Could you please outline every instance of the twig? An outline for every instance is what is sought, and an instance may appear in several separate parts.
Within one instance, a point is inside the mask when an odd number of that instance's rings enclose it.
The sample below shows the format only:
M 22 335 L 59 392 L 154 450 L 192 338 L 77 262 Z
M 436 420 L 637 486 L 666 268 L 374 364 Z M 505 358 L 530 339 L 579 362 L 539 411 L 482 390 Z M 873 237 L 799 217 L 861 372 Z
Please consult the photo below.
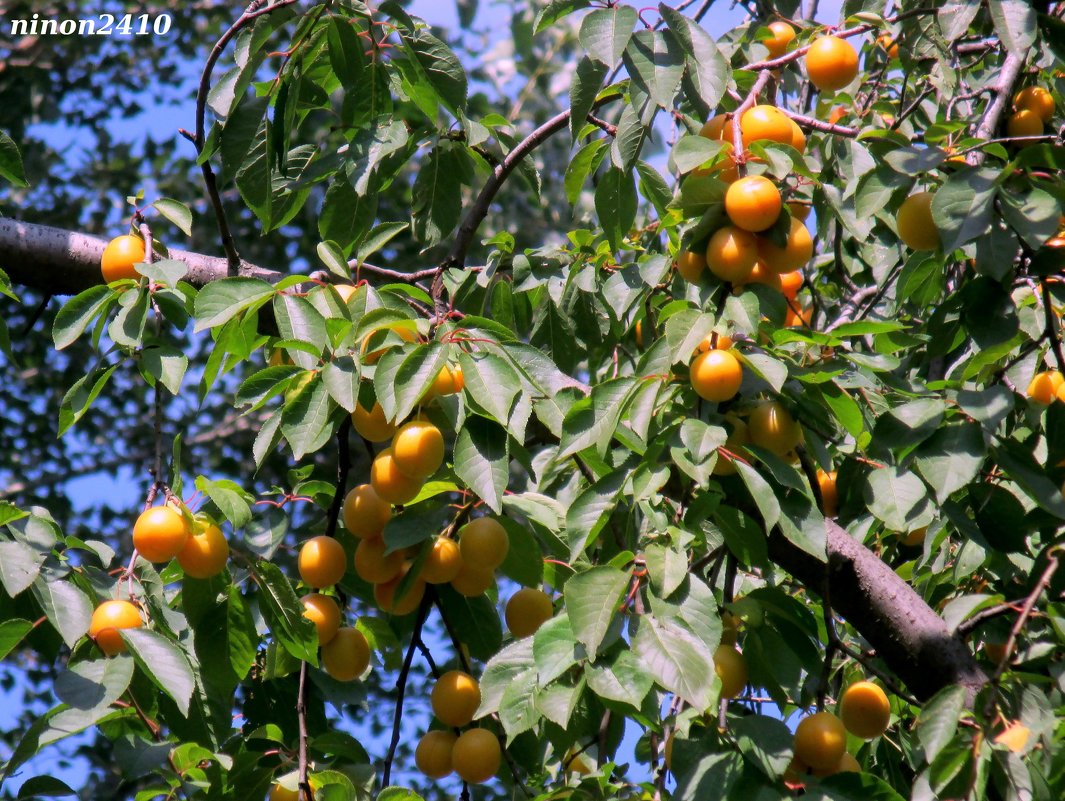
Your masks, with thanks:
M 351 466 L 349 442 L 349 433 L 351 426 L 351 416 L 346 416 L 337 430 L 338 458 L 337 477 L 334 495 L 327 514 L 325 536 L 335 537 L 338 520 L 343 505 L 349 471 Z
M 737 166 L 738 172 L 741 176 L 746 174 L 745 164 L 746 160 L 744 147 L 742 138 L 741 119 L 744 113 L 749 109 L 753 107 L 758 96 L 772 78 L 772 73 L 764 70 L 758 77 L 745 98 L 732 113 L 731 123 L 732 127 L 732 157 Z
M 196 127 L 194 143 L 198 154 L 202 153 L 205 143 L 205 124 L 207 99 L 213 69 L 229 41 L 247 24 L 258 17 L 282 7 L 294 4 L 298 0 L 280 0 L 264 8 L 265 0 L 252 0 L 245 11 L 220 38 L 213 47 L 204 66 L 197 93 L 196 110 Z M 237 275 L 241 263 L 227 219 L 218 188 L 215 174 L 208 159 L 204 159 L 201 165 L 201 170 L 210 201 L 214 210 L 223 248 L 226 253 L 229 275 L 233 276 Z
M 793 112 L 783 107 L 778 107 L 778 110 L 785 114 L 802 127 L 846 137 L 855 137 L 860 133 L 860 129 L 852 127 L 832 123 L 802 114 Z
M 970 633 L 988 620 L 996 618 L 1011 612 L 1018 612 L 1023 601 L 1023 599 L 1016 601 L 1003 603 L 980 611 L 961 623 L 956 628 L 956 632 L 964 636 Z
M 399 744 L 405 694 L 406 687 L 415 652 L 421 639 L 421 632 L 431 606 L 432 601 L 427 594 L 421 599 L 410 643 L 396 683 L 397 696 L 394 715 L 392 734 L 388 750 L 384 761 L 382 781 L 383 788 L 389 786 L 393 761 Z
M 991 684 L 997 688 L 1001 676 L 1010 662 L 1012 653 L 1021 630 L 1023 629 L 1038 599 L 1049 584 L 1059 565 L 1059 559 L 1055 551 L 1061 549 L 1059 545 L 1051 547 L 1047 553 L 1047 566 L 1024 602 L 1018 615 L 1012 626 L 1004 648 L 1004 652 L 991 677 Z M 989 699 L 989 704 L 993 704 L 995 695 L 991 695 Z
M 308 732 L 306 718 L 305 690 L 307 671 L 307 661 L 301 661 L 297 701 L 297 711 L 299 732 L 298 751 L 298 783 L 299 789 L 306 801 L 314 801 L 314 794 L 308 779 L 308 767 L 307 746 Z
M 1045 335 L 1049 341 L 1060 371 L 1065 373 L 1065 354 L 1063 354 L 1061 340 L 1059 336 L 1058 325 L 1053 309 L 1053 304 L 1049 289 L 1048 283 L 1044 277 L 1040 281 L 1040 286 L 1042 291 L 1045 320 Z

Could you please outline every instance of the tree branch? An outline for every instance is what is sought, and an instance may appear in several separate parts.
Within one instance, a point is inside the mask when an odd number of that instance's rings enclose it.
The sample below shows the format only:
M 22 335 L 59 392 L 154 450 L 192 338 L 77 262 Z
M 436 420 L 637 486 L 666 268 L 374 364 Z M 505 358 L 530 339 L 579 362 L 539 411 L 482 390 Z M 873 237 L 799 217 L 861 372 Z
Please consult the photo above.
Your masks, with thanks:
M 990 104 L 986 107 L 974 134 L 977 139 L 985 140 L 990 139 L 998 125 L 1012 91 L 1013 86 L 1018 78 L 1026 60 L 1027 51 L 1023 54 L 1009 52 L 1003 62 L 999 76 L 993 88 L 994 98 Z M 972 165 L 979 165 L 983 163 L 985 155 L 981 149 L 968 154 L 968 163 Z
M 944 687 L 953 684 L 964 686 L 972 697 L 989 679 L 978 665 L 967 646 L 903 579 L 875 554 L 832 520 L 826 520 L 827 562 L 810 555 L 786 539 L 779 530 L 774 530 L 768 541 L 771 559 L 812 591 L 830 582 L 833 609 L 850 623 L 875 649 L 878 654 L 918 699 L 927 699 Z

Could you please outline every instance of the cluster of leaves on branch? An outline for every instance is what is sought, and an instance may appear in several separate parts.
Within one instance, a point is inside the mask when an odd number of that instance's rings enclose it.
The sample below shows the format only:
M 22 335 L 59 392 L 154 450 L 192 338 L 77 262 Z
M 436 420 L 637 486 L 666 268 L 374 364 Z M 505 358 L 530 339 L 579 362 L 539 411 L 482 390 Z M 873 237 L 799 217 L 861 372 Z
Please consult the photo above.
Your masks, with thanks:
M 199 399 L 221 395 L 258 422 L 244 475 L 195 479 L 198 511 L 229 530 L 229 566 L 201 579 L 177 562 L 123 561 L 106 542 L 63 535 L 47 509 L 0 506 L 0 652 L 59 659 L 55 705 L 27 731 L 0 773 L 2 782 L 48 745 L 94 725 L 114 746 L 132 794 L 219 798 L 410 798 L 414 791 L 393 785 L 416 659 L 456 696 L 431 703 L 438 720 L 410 761 L 443 785 L 410 782 L 429 796 L 624 798 L 1045 799 L 1065 796 L 1061 540 L 1065 515 L 1065 404 L 1059 403 L 1065 258 L 1058 233 L 1065 208 L 1059 84 L 1065 21 L 1012 0 L 932 5 L 845 2 L 841 25 L 827 30 L 784 1 L 715 40 L 702 25 L 710 3 L 655 7 L 559 0 L 514 13 L 516 26 L 576 48 L 568 106 L 546 120 L 512 120 L 489 109 L 449 43 L 394 2 L 277 3 L 252 3 L 226 35 L 228 62 L 207 62 L 193 135 L 229 272 L 198 283 L 147 227 L 165 219 L 189 236 L 193 214 L 173 199 L 136 209 L 130 232 L 143 246 L 103 264 L 109 280 L 66 301 L 51 331 L 56 350 L 89 339 L 97 358 L 51 410 L 70 437 L 124 374 L 150 388 L 156 405 L 154 491 L 180 496 L 185 465 L 179 436 L 161 467 L 162 409 L 190 390 L 189 342 L 209 355 L 196 372 Z M 237 199 L 269 234 L 310 225 L 315 275 L 241 275 L 243 242 L 227 224 Z M 486 237 L 481 225 L 507 191 L 545 198 L 557 179 L 576 214 L 542 242 L 525 243 L 519 215 Z M 327 704 L 357 723 L 393 696 L 392 738 L 361 742 L 326 719 Z M 298 465 L 268 497 L 251 493 L 254 471 L 278 452 Z M 130 598 L 140 611 L 123 633 L 90 622 L 103 601 Z M 506 547 L 478 551 L 461 532 L 499 520 Z M 569 139 L 563 174 L 540 174 L 536 149 Z M 0 174 L 21 183 L 18 151 L 0 141 Z M 399 454 L 401 432 L 414 430 L 418 453 Z M 430 647 L 426 624 L 443 627 L 447 644 Z M 336 475 L 315 468 L 321 453 L 336 457 Z M 287 514 L 303 503 L 298 531 Z M 285 550 L 303 548 L 297 570 Z

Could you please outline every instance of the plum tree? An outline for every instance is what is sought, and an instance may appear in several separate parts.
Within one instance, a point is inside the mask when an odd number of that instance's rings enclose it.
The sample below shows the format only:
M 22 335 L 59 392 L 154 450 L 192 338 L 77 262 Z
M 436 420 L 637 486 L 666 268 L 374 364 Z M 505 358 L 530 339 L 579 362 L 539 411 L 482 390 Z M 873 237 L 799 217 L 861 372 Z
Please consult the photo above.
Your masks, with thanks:
M 399 798 L 481 798 L 697 799 L 707 796 L 1001 799 L 1065 797 L 1059 742 L 1065 395 L 1061 9 L 1029 3 L 843 3 L 747 2 L 709 13 L 713 3 L 550 2 L 449 4 L 273 1 L 245 7 L 167 0 L 181 47 L 160 47 L 158 37 L 16 37 L 0 42 L 0 275 L 4 481 L 0 499 L 0 642 L 6 680 L 33 699 L 0 734 L 0 792 L 25 797 L 63 793 L 55 777 L 31 777 L 48 758 L 86 760 L 84 797 Z M 118 121 L 156 103 L 186 115 L 179 138 L 149 109 L 140 143 Z

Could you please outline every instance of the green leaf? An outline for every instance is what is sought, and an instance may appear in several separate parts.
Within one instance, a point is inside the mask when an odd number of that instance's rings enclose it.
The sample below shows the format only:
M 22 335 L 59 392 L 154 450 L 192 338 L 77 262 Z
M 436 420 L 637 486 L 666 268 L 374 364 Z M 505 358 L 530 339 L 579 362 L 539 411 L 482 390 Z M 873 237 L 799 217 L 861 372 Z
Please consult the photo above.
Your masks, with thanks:
M 0 176 L 18 188 L 25 188 L 30 185 L 26 180 L 22 159 L 18 147 L 7 133 L 0 131 Z
M 355 245 L 362 241 L 373 225 L 377 207 L 376 193 L 371 197 L 359 195 L 349 181 L 341 175 L 337 175 L 326 192 L 319 218 L 319 233 L 323 241 L 332 241 L 345 253 L 349 253 Z
M 82 418 L 102 391 L 119 365 L 115 364 L 105 368 L 98 368 L 86 374 L 73 385 L 63 397 L 60 408 L 58 436 L 61 436 Z
M 409 47 L 432 87 L 448 109 L 457 116 L 466 104 L 468 87 L 467 77 L 460 61 L 448 45 L 434 36 L 425 28 L 417 28 L 412 35 L 404 33 L 403 40 Z
M 90 599 L 72 583 L 59 579 L 48 583 L 40 577 L 32 586 L 33 593 L 49 621 L 56 629 L 68 647 L 73 648 L 81 637 L 87 633 L 93 609 Z
M 242 277 L 235 277 L 210 282 L 198 292 L 194 305 L 194 315 L 197 319 L 196 332 L 220 326 L 232 319 L 246 309 L 273 295 L 275 291 L 274 287 L 262 280 Z
M 766 530 L 770 530 L 779 523 L 781 512 L 780 507 L 776 494 L 773 489 L 757 470 L 744 462 L 736 460 L 733 464 L 759 510 L 762 515 Z
M 458 143 L 443 140 L 432 150 L 419 169 L 413 186 L 412 229 L 415 238 L 427 247 L 435 246 L 451 233 L 458 223 L 462 210 L 462 186 L 472 181 L 472 168 L 469 156 Z
M 281 419 L 281 431 L 297 460 L 320 449 L 331 438 L 334 429 L 332 415 L 336 406 L 320 374 L 315 372 L 312 379 L 302 386 L 298 393 L 286 402 Z
M 350 19 L 337 15 L 331 15 L 327 34 L 329 61 L 333 72 L 347 90 L 355 90 L 365 68 L 364 46 Z
M 33 628 L 32 622 L 18 618 L 14 618 L 0 622 L 0 660 L 4 659 L 22 640 Z
M 404 360 L 395 375 L 395 396 L 394 403 L 388 404 L 385 398 L 378 396 L 387 417 L 399 420 L 405 419 L 419 403 L 442 369 L 448 365 L 451 348 L 440 343 L 435 342 L 422 346 L 417 346 Z
M 70 298 L 57 313 L 53 326 L 53 339 L 57 350 L 61 350 L 76 341 L 97 316 L 106 308 L 117 299 L 116 294 L 106 285 L 96 285 Z
M 951 173 L 942 187 L 936 191 L 932 205 L 933 218 L 940 233 L 942 250 L 947 254 L 982 235 L 990 229 L 994 211 L 994 200 L 997 190 L 999 171 L 988 168 L 969 167 Z
M 230 480 L 225 479 L 214 481 L 202 476 L 198 476 L 195 483 L 197 490 L 206 495 L 218 508 L 236 530 L 242 528 L 251 521 L 252 516 L 250 502 L 254 499 L 240 485 Z
M 408 223 L 392 222 L 385 222 L 374 227 L 356 249 L 355 258 L 360 263 L 368 259 L 391 241 L 395 237 L 410 227 Z
M 631 651 L 622 650 L 611 661 L 603 660 L 587 665 L 585 669 L 588 687 L 601 698 L 626 704 L 639 709 L 654 683 L 654 676 Z
M 575 636 L 585 647 L 589 655 L 593 659 L 618 611 L 619 606 L 629 585 L 631 576 L 627 573 L 610 566 L 598 566 L 569 578 L 564 587 L 565 607 Z
M 920 446 L 915 453 L 916 469 L 935 491 L 937 501 L 942 504 L 949 496 L 975 479 L 979 472 L 986 455 L 987 448 L 980 426 L 975 423 L 944 426 Z
M 321 314 L 307 298 L 293 295 L 279 293 L 274 296 L 272 305 L 280 336 L 284 340 L 306 343 L 311 346 L 312 353 L 290 349 L 290 353 L 295 363 L 307 370 L 318 367 L 318 358 L 328 337 L 325 321 Z
M 502 510 L 502 500 L 509 478 L 508 438 L 505 430 L 498 423 L 477 415 L 468 415 L 458 434 L 454 450 L 454 469 L 457 476 L 498 515 Z
M 7 594 L 13 598 L 32 585 L 40 573 L 40 569 L 48 555 L 45 551 L 22 541 L 10 541 L 2 540 L 0 544 L 0 580 Z
M 142 363 L 146 371 L 163 385 L 173 395 L 179 394 L 183 379 L 188 367 L 189 361 L 183 352 L 174 347 L 166 345 L 152 345 L 144 349 L 141 354 Z
M 874 470 L 867 476 L 864 494 L 870 512 L 883 522 L 892 531 L 909 531 L 909 521 L 917 518 L 928 503 L 926 487 L 917 476 L 908 471 L 900 471 L 898 467 L 889 466 Z
M 474 658 L 481 660 L 489 660 L 499 651 L 502 640 L 502 630 L 499 616 L 492 602 L 485 595 L 469 598 L 461 595 L 448 586 L 439 586 L 438 591 L 444 613 L 453 626 L 460 642 L 466 645 Z
M 916 729 L 919 741 L 924 750 L 924 760 L 930 764 L 953 737 L 966 704 L 966 688 L 952 685 L 943 689 L 925 704 L 918 717 Z
M 726 90 L 729 74 L 728 64 L 710 34 L 696 21 L 664 3 L 659 3 L 659 12 L 684 52 L 686 89 L 688 98 L 699 106 L 704 117 L 717 107 Z
M 566 513 L 566 530 L 571 560 L 575 560 L 583 554 L 590 544 L 595 542 L 617 505 L 617 499 L 629 475 L 626 470 L 615 470 L 584 489 L 571 504 Z
M 376 801 L 423 801 L 422 796 L 411 790 L 395 786 L 383 788 L 377 796 Z
M 152 205 L 162 216 L 171 222 L 183 233 L 187 236 L 191 236 L 193 217 L 191 209 L 184 203 L 168 198 L 162 198 L 155 201 Z
M 150 677 L 154 684 L 174 701 L 183 716 L 188 717 L 190 703 L 196 682 L 191 666 L 185 653 L 175 644 L 160 634 L 143 628 L 137 629 L 125 629 L 120 632 L 138 666 Z
M 601 86 L 609 71 L 608 67 L 589 57 L 585 56 L 579 60 L 570 85 L 570 100 L 571 112 L 569 125 L 572 140 L 576 143 L 580 132 L 587 123 L 587 115 L 592 111 Z M 567 195 L 571 204 L 575 204 L 575 195 L 579 188 L 575 186 L 576 178 L 570 178 L 571 169 L 583 176 L 579 182 L 582 186 L 587 176 L 599 164 L 596 155 L 599 147 L 607 147 L 607 142 L 594 138 L 585 148 L 589 149 L 595 143 L 599 143 L 595 152 L 589 152 L 575 169 L 572 163 L 567 170 Z
M 1036 39 L 1037 17 L 1036 9 L 1026 0 L 989 0 L 988 4 L 995 30 L 1007 51 L 1021 56 L 1025 55 Z
M 23 783 L 18 792 L 17 801 L 48 797 L 55 797 L 76 796 L 78 793 L 61 780 L 49 775 L 40 775 L 28 779 Z
M 628 377 L 609 380 L 595 386 L 590 396 L 580 400 L 572 406 L 563 421 L 563 430 L 557 460 L 561 460 L 593 446 L 605 448 L 612 438 L 621 415 L 641 385 L 637 379 Z
M 561 19 L 577 10 L 588 8 L 591 4 L 590 0 L 552 0 L 539 11 L 534 22 L 534 33 L 538 34 Z
M 583 18 L 579 32 L 579 41 L 591 57 L 610 69 L 620 61 L 638 20 L 637 10 L 630 6 L 616 6 L 592 11 Z
M 535 669 L 533 655 L 533 638 L 522 638 L 501 649 L 489 659 L 480 679 L 481 703 L 474 718 L 482 718 L 498 711 L 506 688 L 527 679 L 531 675 L 535 680 Z
M 792 758 L 793 734 L 782 721 L 765 715 L 752 715 L 747 717 L 739 718 L 732 722 L 731 729 L 741 753 L 747 761 L 761 770 L 771 781 L 782 775 Z
M 675 35 L 670 30 L 662 31 L 641 30 L 633 35 L 624 53 L 624 62 L 633 83 L 649 96 L 652 101 L 663 109 L 671 108 L 684 71 L 685 54 Z
M 619 250 L 623 239 L 627 236 L 635 221 L 638 202 L 635 184 L 632 174 L 612 166 L 601 177 L 595 192 L 595 209 L 605 235 L 613 250 Z
M 360 375 L 359 371 L 354 362 L 348 361 L 341 362 L 334 361 L 326 364 L 321 372 L 323 382 L 331 398 L 342 408 L 349 413 L 355 410 L 357 403 Z
M 314 665 L 318 665 L 317 656 L 318 640 L 316 626 L 302 614 L 304 609 L 289 580 L 274 563 L 261 560 L 254 566 L 253 575 L 259 588 L 260 608 L 275 638 L 293 658 L 305 660 Z
M 471 400 L 488 412 L 498 422 L 506 426 L 510 419 L 515 400 L 521 388 L 520 378 L 514 368 L 504 359 L 494 353 L 468 353 L 460 350 L 458 361 L 464 376 L 466 392 Z
M 661 687 L 676 694 L 701 712 L 708 710 L 719 692 L 720 682 L 713 668 L 713 654 L 703 641 L 677 620 L 661 619 L 654 615 L 645 615 L 638 618 L 632 640 L 632 651 Z

